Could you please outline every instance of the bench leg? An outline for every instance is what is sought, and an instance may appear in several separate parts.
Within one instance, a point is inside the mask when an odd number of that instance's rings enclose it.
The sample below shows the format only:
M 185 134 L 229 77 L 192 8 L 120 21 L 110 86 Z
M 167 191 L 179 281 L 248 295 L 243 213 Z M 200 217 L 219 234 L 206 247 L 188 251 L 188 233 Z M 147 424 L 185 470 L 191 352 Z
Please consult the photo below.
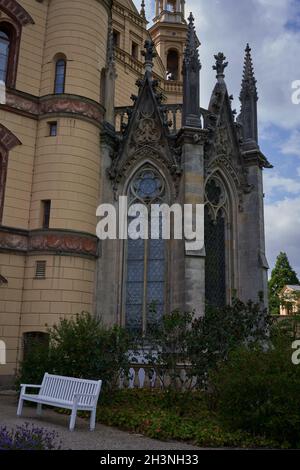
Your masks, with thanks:
M 20 396 L 17 410 L 17 416 L 21 416 L 22 415 L 23 405 L 23 401 L 22 396 Z
M 76 421 L 77 413 L 77 407 L 74 407 L 72 410 L 71 416 L 70 418 L 70 422 L 69 429 L 70 431 L 74 431 Z
M 40 404 L 37 404 L 37 409 L 36 411 L 38 416 L 41 416 L 42 414 L 42 404 L 38 403 Z
M 96 409 L 94 409 L 91 411 L 90 420 L 90 431 L 94 431 L 95 430 L 96 416 Z

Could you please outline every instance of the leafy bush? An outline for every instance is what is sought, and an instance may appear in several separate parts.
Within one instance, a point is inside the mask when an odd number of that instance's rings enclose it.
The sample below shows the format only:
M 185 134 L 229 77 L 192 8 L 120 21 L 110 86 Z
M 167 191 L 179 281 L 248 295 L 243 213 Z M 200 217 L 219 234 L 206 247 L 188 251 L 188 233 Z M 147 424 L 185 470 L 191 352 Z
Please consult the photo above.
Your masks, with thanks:
M 61 442 L 57 433 L 48 431 L 48 430 L 26 423 L 25 425 L 19 426 L 14 429 L 9 429 L 6 427 L 0 427 L 0 451 L 3 450 L 61 450 Z
M 232 306 L 228 306 L 220 308 L 207 307 L 205 316 L 194 321 L 192 327 L 192 332 L 189 352 L 193 368 L 193 374 L 198 377 L 199 384 L 206 384 L 209 371 L 215 368 L 220 361 L 226 361 L 230 352 L 244 344 L 250 344 L 256 342 L 260 342 L 264 343 L 268 338 L 271 320 L 266 311 L 262 310 L 260 305 L 249 302 L 246 304 L 238 300 L 234 300 Z
M 219 421 L 218 416 L 207 407 L 207 401 L 204 394 L 200 392 L 191 392 L 186 393 L 172 392 L 173 403 L 170 407 L 168 391 L 148 390 L 143 390 L 124 390 L 115 392 L 109 397 L 105 397 L 98 409 L 97 420 L 104 424 L 121 428 L 128 431 L 142 434 L 148 437 L 163 440 L 174 440 L 190 442 L 201 447 L 231 447 L 250 448 L 255 447 L 274 448 L 279 446 L 276 442 L 259 436 L 254 437 L 250 434 L 243 431 L 227 431 Z M 184 400 L 186 404 L 185 409 L 181 405 Z
M 189 346 L 191 335 L 191 326 L 194 320 L 194 313 L 183 313 L 179 311 L 174 312 L 164 315 L 160 323 L 151 325 L 148 329 L 146 337 L 142 338 L 138 337 L 134 346 L 134 356 L 133 360 L 143 364 L 147 364 L 157 376 L 163 389 L 187 389 L 191 388 L 192 382 L 190 375 L 184 376 L 181 374 L 182 370 L 190 368 Z
M 102 379 L 106 388 L 112 388 L 116 386 L 121 370 L 129 371 L 127 352 L 129 347 L 127 335 L 125 331 L 117 327 L 105 328 L 98 320 L 85 312 L 73 318 L 61 320 L 59 324 L 49 329 L 50 340 L 49 347 L 39 343 L 32 348 L 21 364 L 20 372 L 18 380 L 19 383 L 40 383 L 45 372 L 74 377 L 98 380 Z
M 260 305 L 249 302 L 245 304 L 235 299 L 232 306 L 220 308 L 207 307 L 205 316 L 197 319 L 194 313 L 184 313 L 177 311 L 165 315 L 160 324 L 152 326 L 143 341 L 138 338 L 135 354 L 138 358 L 138 362 L 146 364 L 156 372 L 164 389 L 191 389 L 197 384 L 199 388 L 206 384 L 209 371 L 214 368 L 221 361 L 225 361 L 231 351 L 243 344 L 250 344 L 257 341 L 265 342 L 269 337 L 269 332 L 271 320 L 266 311 L 262 310 Z M 188 373 L 183 375 L 183 369 Z
M 275 440 L 284 446 L 300 448 L 300 368 L 292 364 L 291 359 L 292 354 L 291 343 L 287 344 L 285 338 L 277 337 L 275 344 L 265 352 L 260 346 L 252 349 L 241 348 L 230 355 L 229 361 L 221 367 L 212 376 L 217 407 L 222 423 L 226 425 L 232 430 L 242 430 L 253 434 L 262 435 Z

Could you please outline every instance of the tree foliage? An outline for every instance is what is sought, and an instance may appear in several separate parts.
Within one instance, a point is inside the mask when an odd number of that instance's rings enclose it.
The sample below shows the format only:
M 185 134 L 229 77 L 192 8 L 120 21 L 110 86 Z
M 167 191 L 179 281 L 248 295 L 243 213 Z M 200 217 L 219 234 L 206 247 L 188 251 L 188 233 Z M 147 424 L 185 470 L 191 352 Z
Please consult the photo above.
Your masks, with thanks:
M 271 278 L 269 282 L 269 297 L 270 313 L 277 316 L 280 312 L 280 293 L 285 285 L 299 285 L 300 283 L 296 273 L 291 266 L 286 253 L 281 252 L 277 258 L 276 264 L 274 270 L 272 271 Z
M 29 353 L 21 363 L 19 382 L 28 383 L 40 383 L 45 372 L 66 376 L 96 380 L 102 379 L 105 388 L 113 388 L 118 381 L 121 371 L 128 371 L 129 367 L 128 358 L 129 340 L 125 331 L 117 327 L 106 328 L 99 320 L 86 313 L 82 313 L 70 319 L 62 319 L 60 323 L 49 329 L 50 342 L 48 346 L 44 344 L 37 344 L 31 348 Z

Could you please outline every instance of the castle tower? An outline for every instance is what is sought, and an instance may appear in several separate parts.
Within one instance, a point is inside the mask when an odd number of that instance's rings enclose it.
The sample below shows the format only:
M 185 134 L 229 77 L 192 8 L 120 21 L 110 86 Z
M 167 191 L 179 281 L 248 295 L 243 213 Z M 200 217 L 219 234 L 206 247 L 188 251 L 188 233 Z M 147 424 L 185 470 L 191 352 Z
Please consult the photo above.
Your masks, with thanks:
M 183 57 L 186 41 L 188 27 L 185 18 L 185 0 L 156 0 L 156 14 L 153 25 L 150 29 L 150 33 L 156 47 L 158 53 L 164 65 L 167 72 L 167 78 L 171 81 L 182 81 L 182 75 Z
M 99 96 L 104 95 L 101 71 L 106 67 L 108 27 L 111 16 L 111 0 L 87 0 L 83 3 L 79 0 L 55 0 L 40 2 L 33 0 L 13 0 L 0 3 L 0 31 L 7 43 L 7 74 L 2 73 L 6 86 L 7 105 L 0 105 L 0 266 L 1 276 L 8 281 L 2 284 L 0 294 L 0 334 L 4 339 L 7 349 L 7 364 L 0 368 L 0 385 L 10 380 L 29 345 L 35 339 L 46 339 L 48 327 L 67 317 L 84 310 L 94 312 L 94 282 L 97 255 L 96 218 L 100 184 L 100 131 L 105 112 Z

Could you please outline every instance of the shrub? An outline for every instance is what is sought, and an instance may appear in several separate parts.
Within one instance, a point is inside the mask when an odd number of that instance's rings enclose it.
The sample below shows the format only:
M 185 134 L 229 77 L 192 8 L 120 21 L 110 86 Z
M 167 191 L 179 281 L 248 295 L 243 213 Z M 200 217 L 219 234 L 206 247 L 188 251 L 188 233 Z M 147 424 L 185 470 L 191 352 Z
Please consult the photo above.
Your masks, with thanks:
M 14 429 L 9 429 L 6 427 L 0 427 L 0 450 L 60 450 L 62 444 L 57 433 L 48 431 L 48 430 L 26 423 L 26 425 L 18 426 Z
M 182 369 L 186 369 L 190 367 L 189 349 L 189 345 L 191 334 L 191 327 L 194 317 L 194 313 L 183 313 L 179 311 L 175 311 L 164 315 L 160 323 L 149 326 L 146 337 L 142 338 L 136 338 L 136 343 L 134 347 L 133 346 L 135 358 L 132 358 L 140 363 L 147 364 L 157 376 L 163 389 L 174 390 L 183 388 L 187 389 L 191 388 L 192 381 L 189 375 L 185 376 L 181 375 Z
M 173 392 L 173 405 L 169 403 L 169 391 L 147 390 L 124 390 L 114 392 L 114 394 L 102 401 L 97 416 L 98 421 L 104 424 L 117 427 L 132 432 L 139 433 L 152 438 L 163 440 L 174 440 L 190 442 L 201 447 L 238 447 L 242 448 L 263 447 L 279 447 L 276 442 L 259 436 L 255 437 L 243 431 L 227 431 L 220 423 L 217 415 L 208 408 L 204 393 L 198 391 L 185 393 Z M 185 400 L 185 407 L 180 406 Z
M 192 327 L 192 334 L 189 348 L 189 352 L 193 369 L 193 373 L 198 379 L 199 384 L 206 384 L 209 371 L 215 368 L 220 361 L 226 361 L 230 352 L 234 350 L 241 345 L 246 344 L 251 344 L 257 341 L 263 343 L 268 339 L 269 331 L 271 320 L 266 311 L 262 310 L 260 304 L 255 304 L 250 301 L 246 304 L 238 300 L 234 300 L 232 306 L 228 306 L 221 308 L 207 307 L 205 316 L 194 321 Z
M 277 338 L 276 342 L 270 350 L 265 351 L 260 347 L 249 349 L 243 347 L 231 354 L 228 362 L 212 375 L 212 379 L 218 412 L 223 423 L 233 430 L 243 430 L 258 435 L 263 435 L 280 443 L 287 446 L 300 448 L 300 368 L 292 364 L 291 359 L 292 352 L 291 345 L 287 346 L 285 339 Z
M 127 353 L 129 346 L 127 335 L 125 331 L 117 327 L 105 328 L 100 321 L 85 312 L 73 318 L 61 320 L 59 324 L 49 329 L 50 341 L 48 346 L 38 344 L 32 348 L 21 364 L 18 382 L 29 383 L 40 383 L 45 372 L 74 377 L 98 380 L 102 378 L 105 388 L 112 388 L 116 386 L 121 370 L 127 371 L 129 367 Z
M 152 326 L 142 344 L 141 339 L 137 340 L 136 354 L 139 358 L 139 362 L 143 362 L 155 371 L 164 389 L 191 389 L 197 384 L 199 388 L 206 384 L 209 371 L 214 368 L 221 361 L 225 361 L 231 351 L 243 344 L 250 344 L 257 341 L 265 342 L 268 338 L 271 320 L 266 311 L 262 310 L 260 305 L 249 302 L 245 304 L 235 299 L 232 306 L 220 308 L 207 307 L 205 316 L 197 319 L 194 313 L 184 313 L 177 311 L 165 315 L 160 324 Z M 186 374 L 181 373 L 184 368 Z

